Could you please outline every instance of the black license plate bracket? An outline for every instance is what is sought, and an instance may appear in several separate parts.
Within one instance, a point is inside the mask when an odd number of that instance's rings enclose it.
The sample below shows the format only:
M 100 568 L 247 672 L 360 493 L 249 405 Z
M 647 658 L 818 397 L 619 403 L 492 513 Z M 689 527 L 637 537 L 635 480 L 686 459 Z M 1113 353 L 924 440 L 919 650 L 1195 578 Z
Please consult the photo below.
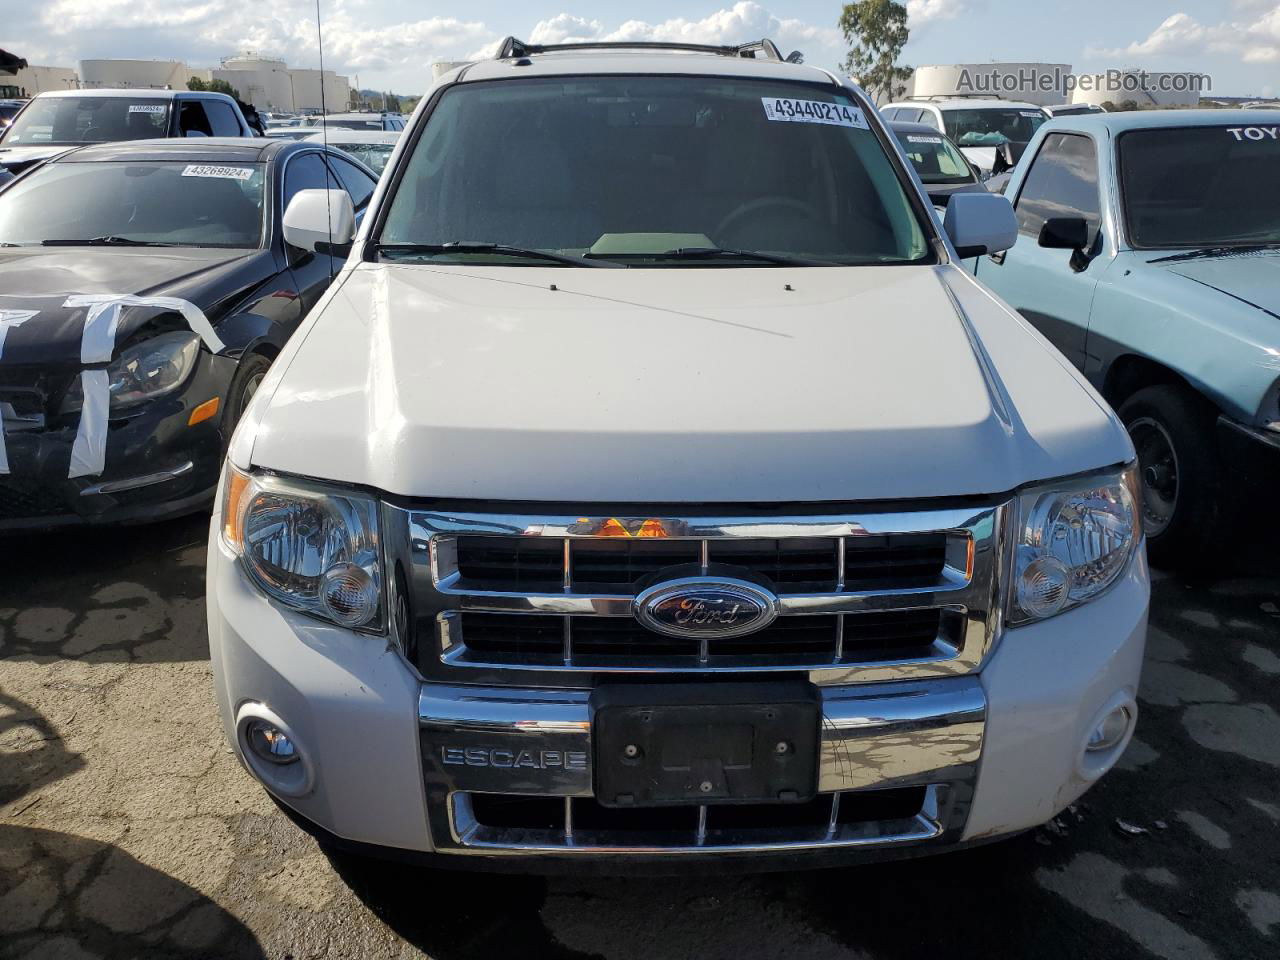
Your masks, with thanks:
M 818 748 L 821 708 L 817 688 L 803 680 L 780 682 L 610 685 L 598 688 L 592 695 L 595 795 L 601 806 L 618 808 L 702 804 L 713 805 L 806 802 L 816 794 Z

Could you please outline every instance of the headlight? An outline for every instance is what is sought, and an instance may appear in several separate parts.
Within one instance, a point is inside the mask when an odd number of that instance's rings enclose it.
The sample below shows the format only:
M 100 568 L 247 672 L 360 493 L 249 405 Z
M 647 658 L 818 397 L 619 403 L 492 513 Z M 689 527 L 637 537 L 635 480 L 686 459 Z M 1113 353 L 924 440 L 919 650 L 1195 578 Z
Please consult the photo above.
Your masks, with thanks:
M 171 332 L 157 336 L 126 349 L 107 367 L 110 393 L 110 409 L 114 411 L 128 408 L 171 393 L 181 387 L 194 369 L 199 354 L 201 343 L 199 336 L 190 332 Z M 61 407 L 63 414 L 79 411 L 83 404 L 81 384 L 78 376 L 68 390 Z
M 1018 497 L 1012 591 L 1009 599 L 1008 622 L 1012 625 L 1047 618 L 1097 597 L 1113 584 L 1125 569 L 1141 538 L 1140 498 L 1136 463 L 1119 473 L 1057 482 L 1028 489 Z
M 269 597 L 301 612 L 360 631 L 377 632 L 383 629 L 382 575 L 378 531 L 378 505 L 375 499 L 360 492 L 266 475 L 244 474 L 228 464 L 223 503 L 223 540 L 240 558 L 241 565 L 252 582 Z

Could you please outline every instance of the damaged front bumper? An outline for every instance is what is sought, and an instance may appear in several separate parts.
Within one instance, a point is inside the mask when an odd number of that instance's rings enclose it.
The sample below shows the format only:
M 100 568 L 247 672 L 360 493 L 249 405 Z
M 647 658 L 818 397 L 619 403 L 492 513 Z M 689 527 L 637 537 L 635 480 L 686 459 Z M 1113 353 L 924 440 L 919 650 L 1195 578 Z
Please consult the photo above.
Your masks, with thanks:
M 53 414 L 62 397 L 44 394 L 37 399 L 46 412 L 34 415 L 6 398 L 30 400 L 32 390 L 0 383 L 0 402 L 6 402 L 4 437 L 9 473 L 0 475 L 0 532 L 28 531 L 68 526 L 151 522 L 196 511 L 208 505 L 216 488 L 223 450 L 222 411 L 236 366 L 233 358 L 203 354 L 187 382 L 177 393 L 110 416 L 102 474 L 69 479 L 72 449 L 77 431 L 77 416 L 59 417 Z M 219 397 L 218 414 L 191 424 L 193 410 Z

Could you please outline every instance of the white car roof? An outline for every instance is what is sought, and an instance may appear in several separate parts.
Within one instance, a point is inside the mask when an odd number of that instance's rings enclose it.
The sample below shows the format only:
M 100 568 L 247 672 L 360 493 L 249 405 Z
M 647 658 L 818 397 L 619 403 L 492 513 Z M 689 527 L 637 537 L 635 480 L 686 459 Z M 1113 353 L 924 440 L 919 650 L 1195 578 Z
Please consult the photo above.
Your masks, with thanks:
M 355 130 L 343 128 L 333 128 L 326 126 L 323 130 L 316 128 L 303 139 L 327 142 L 331 144 L 395 144 L 401 135 L 403 131 L 387 131 L 374 129 L 366 130 Z
M 179 94 L 197 94 L 207 96 L 225 97 L 227 95 L 211 91 L 171 90 L 143 88 L 94 88 L 92 89 L 76 89 L 45 91 L 37 94 L 33 99 L 42 99 L 68 97 L 84 98 L 107 97 L 120 97 L 144 99 L 173 99 Z

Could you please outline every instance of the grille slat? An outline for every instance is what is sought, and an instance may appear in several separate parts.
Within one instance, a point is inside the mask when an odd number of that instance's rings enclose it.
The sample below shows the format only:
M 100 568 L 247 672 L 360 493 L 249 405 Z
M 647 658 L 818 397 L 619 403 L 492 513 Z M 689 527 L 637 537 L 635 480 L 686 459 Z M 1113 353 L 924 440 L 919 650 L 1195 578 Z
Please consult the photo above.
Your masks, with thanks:
M 476 590 L 510 591 L 524 589 L 554 592 L 564 583 L 564 541 L 556 537 L 460 536 L 457 540 L 457 570 L 467 585 Z M 834 591 L 839 575 L 838 538 L 797 538 L 775 539 L 731 538 L 711 540 L 707 557 L 711 564 L 734 567 L 770 581 L 782 593 Z M 608 592 L 636 592 L 645 581 L 669 568 L 700 563 L 701 541 L 662 538 L 576 538 L 571 541 L 570 578 L 576 589 L 587 587 L 616 588 Z M 890 582 L 921 583 L 941 576 L 946 560 L 946 535 L 939 533 L 844 537 L 844 582 L 846 591 Z
M 552 666 L 563 662 L 563 617 L 551 615 L 464 613 L 457 616 L 456 623 L 461 643 L 470 658 L 517 658 L 522 663 Z M 741 637 L 708 640 L 707 653 L 712 665 L 719 656 L 750 660 L 825 663 L 836 662 L 838 614 L 784 617 L 759 632 Z M 649 630 L 630 618 L 571 616 L 571 657 L 602 665 L 643 663 L 647 658 L 698 657 L 698 640 L 668 637 Z M 927 655 L 943 629 L 943 613 L 937 609 L 844 615 L 843 659 L 853 661 L 871 654 L 905 657 Z

